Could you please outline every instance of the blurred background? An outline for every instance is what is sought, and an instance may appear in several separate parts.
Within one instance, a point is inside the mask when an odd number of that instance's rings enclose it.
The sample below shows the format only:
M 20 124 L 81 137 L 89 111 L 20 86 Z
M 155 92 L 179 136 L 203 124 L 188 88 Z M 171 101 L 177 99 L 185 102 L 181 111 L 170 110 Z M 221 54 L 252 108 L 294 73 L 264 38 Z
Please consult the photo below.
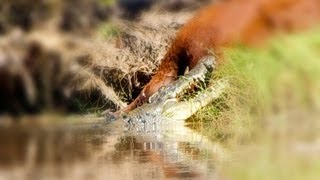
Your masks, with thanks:
M 149 80 L 151 75 L 158 64 L 162 52 L 167 45 L 170 38 L 174 36 L 175 30 L 181 26 L 196 9 L 209 1 L 177 0 L 164 1 L 146 0 L 73 0 L 64 1 L 56 0 L 36 0 L 31 2 L 22 0 L 3 0 L 0 4 L 0 97 L 0 113 L 16 116 L 26 113 L 38 113 L 44 110 L 50 110 L 64 112 L 80 112 L 95 108 L 96 111 L 109 108 L 115 110 L 131 100 L 140 91 L 142 86 Z M 149 37 L 142 37 L 142 33 L 156 34 L 160 42 L 155 42 Z M 133 46 L 142 46 L 141 52 Z M 148 62 L 144 63 L 149 58 Z
M 278 34 L 260 48 L 247 47 L 238 44 L 231 48 L 223 49 L 224 57 L 228 63 L 217 71 L 212 78 L 213 83 L 217 78 L 230 77 L 231 87 L 223 96 L 180 125 L 179 130 L 170 134 L 131 134 L 112 123 L 107 123 L 100 118 L 106 110 L 113 111 L 123 107 L 134 99 L 155 72 L 171 41 L 180 27 L 188 21 L 199 8 L 205 7 L 216 0 L 0 0 L 0 179 L 169 179 L 316 179 L 320 178 L 320 36 L 319 23 L 314 27 L 298 33 Z M 284 17 L 299 19 L 303 22 L 303 17 L 298 14 Z M 200 136 L 204 138 L 197 142 L 196 137 Z M 312 4 L 317 0 L 305 0 Z

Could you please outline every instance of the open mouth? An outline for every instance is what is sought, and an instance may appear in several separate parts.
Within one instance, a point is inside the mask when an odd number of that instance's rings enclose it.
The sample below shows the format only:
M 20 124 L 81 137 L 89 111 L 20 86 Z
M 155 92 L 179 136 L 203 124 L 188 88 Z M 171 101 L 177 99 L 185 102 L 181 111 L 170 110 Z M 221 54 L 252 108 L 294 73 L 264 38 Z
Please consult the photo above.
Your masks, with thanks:
M 217 80 L 216 82 L 206 87 L 207 81 L 214 71 L 215 67 L 215 58 L 212 56 L 207 56 L 202 59 L 198 65 L 189 72 L 168 86 L 160 88 L 157 93 L 150 97 L 147 103 L 130 112 L 121 115 L 120 119 L 128 123 L 129 127 L 134 129 L 138 127 L 143 127 L 144 130 L 147 125 L 153 127 L 153 125 L 159 123 L 163 120 L 175 120 L 184 121 L 195 113 L 200 109 L 219 97 L 228 86 L 228 81 L 226 78 Z M 187 100 L 180 100 L 183 94 L 195 86 L 200 86 L 204 89 Z

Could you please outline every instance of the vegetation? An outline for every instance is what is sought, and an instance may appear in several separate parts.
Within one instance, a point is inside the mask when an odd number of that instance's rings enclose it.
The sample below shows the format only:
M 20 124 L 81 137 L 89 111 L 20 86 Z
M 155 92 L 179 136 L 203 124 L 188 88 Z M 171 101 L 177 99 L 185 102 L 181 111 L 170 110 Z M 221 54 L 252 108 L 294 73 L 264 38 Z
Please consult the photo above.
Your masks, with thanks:
M 190 121 L 200 120 L 200 130 L 209 135 L 212 139 L 225 142 L 237 151 L 234 156 L 234 163 L 227 162 L 228 166 L 224 168 L 224 175 L 229 175 L 235 179 L 317 179 L 319 173 L 320 161 L 315 149 L 319 149 L 320 125 L 319 119 L 320 115 L 320 32 L 318 28 L 306 33 L 286 35 L 281 35 L 272 40 L 265 46 L 258 49 L 240 46 L 225 49 L 225 56 L 227 60 L 213 78 L 230 77 L 232 86 L 223 97 L 194 116 Z M 318 161 L 315 160 L 314 156 L 318 157 Z
M 128 22 L 120 17 L 121 9 L 113 8 L 117 0 L 94 0 L 75 3 L 71 1 L 46 1 L 36 4 L 19 1 L 0 2 L 0 61 L 3 61 L 0 74 L 1 99 L 0 108 L 0 127 L 1 161 L 0 178 L 7 174 L 13 179 L 27 177 L 51 177 L 40 170 L 57 170 L 60 178 L 73 173 L 75 177 L 90 177 L 86 173 L 110 178 L 109 170 L 124 177 L 123 172 L 154 175 L 154 171 L 162 173 L 146 159 L 144 146 L 138 147 L 121 141 L 127 137 L 127 132 L 121 133 L 110 124 L 103 124 L 103 130 L 96 125 L 103 110 L 125 106 L 123 101 L 129 102 L 138 94 L 158 66 L 176 32 L 193 14 L 193 9 L 187 11 L 163 13 L 155 9 L 173 9 L 178 6 L 160 4 L 149 12 L 144 12 L 138 21 Z M 286 35 L 280 35 L 261 47 L 255 48 L 238 45 L 224 50 L 225 64 L 221 65 L 211 80 L 222 78 L 230 78 L 231 86 L 223 96 L 199 112 L 190 119 L 188 125 L 227 147 L 231 154 L 226 161 L 216 163 L 214 169 L 226 179 L 319 179 L 320 165 L 320 60 L 320 28 L 305 33 Z M 68 159 L 79 153 L 80 159 L 84 159 L 84 155 L 92 155 L 94 159 L 84 163 L 82 171 L 78 169 L 78 161 L 72 162 Z M 17 159 L 17 167 L 5 170 L 5 159 Z M 76 111 L 85 115 L 68 117 L 59 111 Z M 124 156 L 121 148 L 110 151 L 104 148 L 123 147 L 128 156 Z M 190 163 L 192 167 L 203 154 L 199 153 Z M 25 113 L 43 112 L 43 114 L 20 116 L 20 112 Z M 114 161 L 115 153 L 122 156 L 121 163 Z M 61 123 L 65 132 L 59 129 L 50 130 Z M 154 150 L 156 154 L 164 153 L 160 147 Z M 50 165 L 55 156 L 60 163 Z M 182 7 L 190 7 L 187 2 L 181 1 Z M 64 127 L 70 124 L 74 132 Z M 137 168 L 140 164 L 136 162 L 142 162 L 142 170 Z M 87 125 L 89 130 L 94 134 L 87 134 Z M 182 154 L 192 149 L 187 147 Z M 150 140 L 141 141 L 146 145 Z M 201 161 L 210 161 L 209 157 Z M 191 140 L 187 145 L 193 146 Z M 130 170 L 129 164 L 135 167 Z M 163 154 L 164 158 L 171 154 Z M 115 22 L 107 21 L 114 18 Z M 101 167 L 101 172 L 95 168 Z M 10 175 L 17 174 L 19 178 Z
M 106 5 L 113 5 L 115 2 L 115 0 L 100 0 L 100 2 Z

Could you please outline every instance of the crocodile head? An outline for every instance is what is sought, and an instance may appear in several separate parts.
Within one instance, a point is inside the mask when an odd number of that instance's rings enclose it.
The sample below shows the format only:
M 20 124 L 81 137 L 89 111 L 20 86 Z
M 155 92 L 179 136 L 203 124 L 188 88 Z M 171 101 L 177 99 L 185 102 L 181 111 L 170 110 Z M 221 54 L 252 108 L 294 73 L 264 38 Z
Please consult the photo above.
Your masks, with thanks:
M 127 122 L 129 127 L 134 128 L 153 129 L 155 125 L 159 124 L 163 121 L 172 120 L 177 120 L 182 121 L 188 118 L 198 110 L 204 106 L 211 102 L 219 96 L 227 86 L 228 82 L 226 79 L 221 79 L 209 87 L 205 87 L 207 83 L 208 78 L 213 72 L 215 68 L 215 58 L 212 56 L 206 56 L 189 72 L 168 86 L 160 88 L 157 93 L 150 97 L 147 103 L 127 113 L 123 113 L 117 118 Z M 199 93 L 194 97 L 186 101 L 179 99 L 180 95 L 187 91 L 196 85 L 201 85 L 204 90 Z

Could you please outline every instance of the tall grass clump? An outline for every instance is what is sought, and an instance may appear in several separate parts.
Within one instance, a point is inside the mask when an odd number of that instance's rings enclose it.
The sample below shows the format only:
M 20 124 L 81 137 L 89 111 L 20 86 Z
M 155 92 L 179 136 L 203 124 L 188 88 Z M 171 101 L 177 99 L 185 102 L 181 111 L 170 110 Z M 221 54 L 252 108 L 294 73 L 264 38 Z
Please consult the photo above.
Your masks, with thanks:
M 311 127 L 319 127 L 315 120 L 319 117 L 320 107 L 320 29 L 310 31 L 298 34 L 283 35 L 279 35 L 260 48 L 254 48 L 241 46 L 237 46 L 230 48 L 224 50 L 225 63 L 219 67 L 212 80 L 213 81 L 218 78 L 230 78 L 230 88 L 225 92 L 224 96 L 214 102 L 209 106 L 205 108 L 192 118 L 200 121 L 201 129 L 211 137 L 216 140 L 230 140 L 241 144 L 263 134 L 272 134 L 272 136 L 282 134 L 302 138 L 310 137 L 311 132 L 300 132 L 299 127 L 308 123 Z M 297 130 L 298 132 L 290 130 Z

